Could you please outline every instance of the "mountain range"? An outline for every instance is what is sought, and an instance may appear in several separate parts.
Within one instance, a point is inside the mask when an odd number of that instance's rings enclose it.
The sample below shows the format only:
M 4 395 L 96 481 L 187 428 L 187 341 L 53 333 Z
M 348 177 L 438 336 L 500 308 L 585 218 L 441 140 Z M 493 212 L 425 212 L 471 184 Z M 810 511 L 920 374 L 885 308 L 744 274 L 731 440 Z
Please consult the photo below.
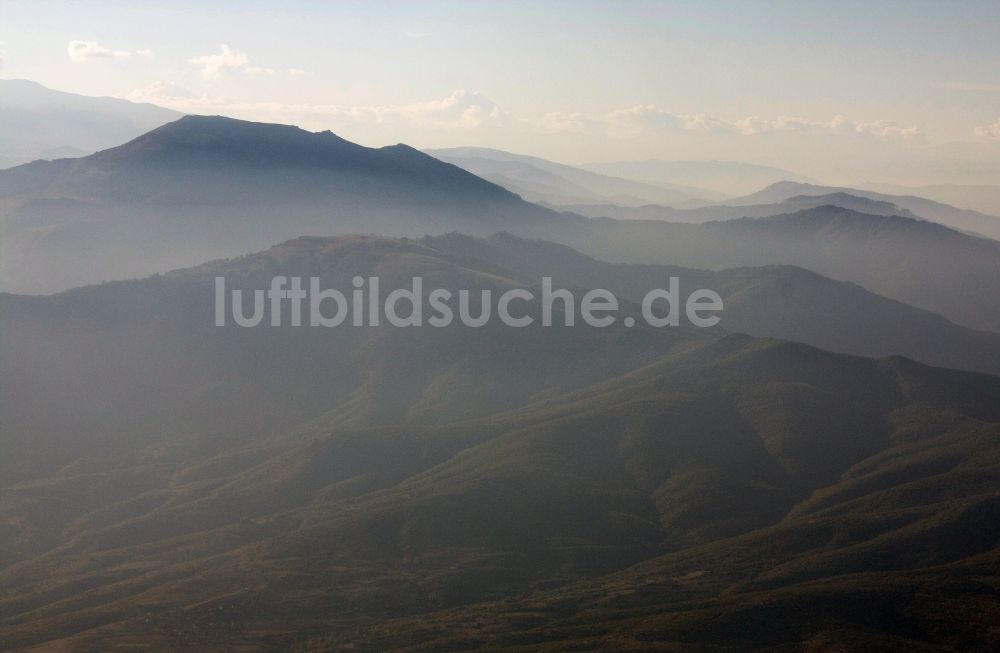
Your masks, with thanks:
M 650 220 L 632 221 L 596 218 L 587 223 L 573 223 L 552 239 L 603 259 L 618 262 L 664 263 L 704 269 L 782 264 L 799 266 L 837 280 L 854 282 L 872 292 L 937 313 L 965 326 L 992 331 L 1000 330 L 1000 287 L 1000 242 L 971 236 L 931 222 L 898 216 L 875 216 L 833 206 L 822 206 L 783 215 L 689 224 Z
M 404 145 L 373 149 L 353 144 L 329 132 L 311 133 L 290 126 L 259 124 L 217 117 L 185 117 L 118 147 L 83 158 L 34 163 L 0 172 L 0 287 L 13 292 L 50 292 L 85 283 L 141 276 L 218 257 L 237 255 L 305 234 L 321 236 L 359 232 L 414 237 L 457 230 L 475 236 L 507 231 L 523 237 L 559 242 L 607 261 L 671 264 L 706 269 L 775 264 L 793 264 L 839 280 L 856 282 L 872 292 L 941 314 L 953 322 L 978 329 L 1000 331 L 999 243 L 968 235 L 931 222 L 895 215 L 873 215 L 825 205 L 768 218 L 717 221 L 698 224 L 592 219 L 535 205 L 496 185 Z
M 654 204 L 632 207 L 609 204 L 583 205 L 572 205 L 563 208 L 590 217 L 610 217 L 622 220 L 656 220 L 694 223 L 742 218 L 769 217 L 824 206 L 835 206 L 870 215 L 889 216 L 898 216 L 916 219 L 922 218 L 887 201 L 879 201 L 853 195 L 846 192 L 837 192 L 824 195 L 803 195 L 793 196 L 776 203 L 744 205 L 712 205 L 695 208 L 676 208 Z

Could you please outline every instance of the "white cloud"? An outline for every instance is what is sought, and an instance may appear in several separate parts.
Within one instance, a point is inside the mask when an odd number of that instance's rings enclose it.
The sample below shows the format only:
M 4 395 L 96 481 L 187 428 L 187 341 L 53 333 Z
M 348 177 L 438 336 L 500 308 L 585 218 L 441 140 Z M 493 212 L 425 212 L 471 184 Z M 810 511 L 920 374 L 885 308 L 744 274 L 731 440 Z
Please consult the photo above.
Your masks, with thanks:
M 220 44 L 218 53 L 189 59 L 188 62 L 201 68 L 202 75 L 208 80 L 224 73 L 240 73 L 252 75 L 273 75 L 278 72 L 270 67 L 250 65 L 250 58 L 245 52 L 232 48 L 226 44 Z M 289 75 L 305 74 L 299 69 L 292 68 L 287 71 Z
M 69 42 L 67 49 L 67 53 L 70 59 L 77 63 L 85 63 L 90 61 L 103 59 L 110 60 L 121 60 L 130 57 L 132 53 L 127 51 L 119 50 L 113 50 L 94 41 L 84 40 L 74 40 Z
M 977 126 L 974 131 L 975 135 L 978 137 L 990 140 L 996 140 L 1000 141 L 1000 118 L 997 121 L 989 125 Z
M 288 68 L 287 71 L 288 75 L 295 77 L 299 77 L 307 75 L 306 71 L 300 68 Z
M 138 50 L 134 53 L 136 54 L 143 57 L 152 57 L 154 54 L 152 50 L 148 49 L 141 49 L 143 50 Z
M 342 128 L 353 126 L 382 126 L 397 125 L 444 130 L 469 130 L 492 124 L 508 124 L 515 121 L 491 100 L 476 92 L 457 90 L 445 98 L 426 102 L 396 105 L 370 106 L 355 106 L 324 104 L 265 102 L 247 103 L 205 94 L 198 95 L 185 88 L 163 82 L 155 82 L 123 96 L 131 101 L 151 103 L 190 113 L 222 113 L 240 117 L 310 125 L 314 127 Z
M 905 127 L 894 121 L 877 120 L 875 121 L 854 123 L 854 128 L 857 133 L 874 135 L 883 138 L 896 138 L 907 140 L 921 136 L 920 130 L 915 126 Z
M 225 72 L 232 72 L 246 68 L 249 62 L 249 58 L 246 53 L 232 49 L 229 45 L 221 44 L 219 54 L 206 55 L 189 59 L 189 63 L 199 66 L 202 70 L 202 74 L 206 77 L 213 77 Z
M 405 105 L 373 108 L 378 121 L 403 120 L 426 126 L 452 126 L 467 129 L 475 128 L 490 122 L 502 121 L 507 117 L 495 103 L 477 91 L 456 90 L 449 97 L 428 102 Z
M 769 151 L 775 146 L 762 138 L 766 134 L 784 135 L 784 146 L 814 149 L 818 135 L 836 139 L 848 147 L 894 142 L 912 142 L 920 131 L 888 120 L 860 121 L 838 115 L 828 120 L 813 120 L 783 116 L 772 118 L 750 117 L 732 121 L 703 113 L 673 113 L 652 105 L 638 105 L 605 113 L 555 112 L 536 118 L 522 118 L 506 112 L 493 100 L 476 91 L 457 90 L 442 98 L 409 104 L 354 106 L 338 104 L 266 102 L 242 102 L 234 99 L 196 93 L 160 81 L 130 93 L 126 99 L 156 104 L 188 113 L 219 114 L 254 120 L 295 124 L 311 129 L 330 129 L 349 136 L 378 140 L 384 138 L 417 139 L 433 142 L 497 139 L 493 143 L 533 142 L 546 137 L 568 137 L 575 142 L 619 147 L 640 140 L 650 148 L 686 147 L 705 152 L 743 147 L 745 152 Z M 462 135 L 478 130 L 475 136 Z

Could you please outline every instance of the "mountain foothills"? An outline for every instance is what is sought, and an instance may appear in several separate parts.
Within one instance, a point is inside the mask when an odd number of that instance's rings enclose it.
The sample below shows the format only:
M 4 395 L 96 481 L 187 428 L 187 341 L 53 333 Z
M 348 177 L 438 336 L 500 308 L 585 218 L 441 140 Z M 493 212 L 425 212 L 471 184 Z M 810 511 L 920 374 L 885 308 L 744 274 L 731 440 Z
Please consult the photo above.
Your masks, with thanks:
M 592 219 L 539 206 L 468 172 L 403 145 L 372 149 L 350 143 L 328 132 L 312 133 L 288 126 L 251 123 L 224 118 L 187 116 L 121 146 L 79 159 L 41 161 L 0 172 L 0 287 L 11 292 L 53 292 L 84 283 L 141 276 L 214 258 L 236 255 L 299 236 L 365 233 L 412 237 L 456 231 L 481 236 L 504 230 L 523 237 L 556 241 L 605 260 L 670 264 L 712 269 L 773 264 L 794 264 L 835 279 L 857 283 L 868 290 L 940 314 L 957 323 L 979 329 L 1000 331 L 1000 243 L 878 205 L 882 200 L 849 200 L 839 195 L 822 201 L 852 203 L 855 209 L 811 204 L 805 199 L 777 198 L 794 212 L 757 219 L 733 219 L 733 209 L 703 224 L 679 224 L 660 221 Z M 746 213 L 761 215 L 752 205 Z
M 490 651 L 993 650 L 1000 644 L 1000 493 L 1000 377 L 931 367 L 900 357 L 863 358 L 717 328 L 561 327 L 334 328 L 213 326 L 214 278 L 223 275 L 234 289 L 265 288 L 273 274 L 319 276 L 325 287 L 349 288 L 353 275 L 379 275 L 386 293 L 421 275 L 427 287 L 491 291 L 532 286 L 541 270 L 579 289 L 599 283 L 621 294 L 625 314 L 638 310 L 629 300 L 668 274 L 680 277 L 685 288 L 716 283 L 745 331 L 782 333 L 826 297 L 828 308 L 802 331 L 830 346 L 856 310 L 872 313 L 841 346 L 880 355 L 899 345 L 918 351 L 922 333 L 941 333 L 940 350 L 921 354 L 978 364 L 962 345 L 986 352 L 994 340 L 848 284 L 784 266 L 715 271 L 603 263 L 562 246 L 502 234 L 484 239 L 452 234 L 418 239 L 373 237 L 299 238 L 265 251 L 142 279 L 81 288 L 50 296 L 0 295 L 0 425 L 6 454 L 0 464 L 0 639 L 5 650 Z M 914 341 L 890 339 L 913 324 Z

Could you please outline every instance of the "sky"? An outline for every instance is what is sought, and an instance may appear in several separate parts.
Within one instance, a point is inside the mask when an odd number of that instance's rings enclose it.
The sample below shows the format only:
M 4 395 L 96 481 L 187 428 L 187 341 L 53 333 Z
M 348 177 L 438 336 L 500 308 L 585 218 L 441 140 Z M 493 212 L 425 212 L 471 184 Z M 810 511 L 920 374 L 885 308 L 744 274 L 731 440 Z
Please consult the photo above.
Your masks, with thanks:
M 294 124 L 313 130 L 329 129 L 368 146 L 405 142 L 418 147 L 487 146 L 573 163 L 635 159 L 722 159 L 774 165 L 828 181 L 859 181 L 1000 183 L 1000 2 L 525 2 L 169 2 L 0 2 L 0 78 L 27 78 L 59 90 L 150 102 L 184 111 Z

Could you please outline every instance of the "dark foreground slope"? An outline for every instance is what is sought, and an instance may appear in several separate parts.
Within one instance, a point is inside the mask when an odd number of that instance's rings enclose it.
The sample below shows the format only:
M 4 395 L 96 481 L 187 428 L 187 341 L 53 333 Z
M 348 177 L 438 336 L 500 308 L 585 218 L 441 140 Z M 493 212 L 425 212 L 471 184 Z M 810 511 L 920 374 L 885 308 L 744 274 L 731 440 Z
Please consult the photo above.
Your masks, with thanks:
M 5 517 L 24 522 L 26 506 L 56 505 L 71 492 L 75 510 L 52 547 L 3 569 L 3 632 L 9 648 L 63 640 L 70 650 L 99 650 L 140 643 L 155 648 L 278 650 L 388 650 L 423 645 L 417 650 L 609 648 L 703 650 L 711 644 L 766 650 L 841 636 L 858 644 L 990 650 L 999 640 L 992 628 L 1000 608 L 997 573 L 998 380 L 925 368 L 902 360 L 856 360 L 797 346 L 734 338 L 665 358 L 633 374 L 484 420 L 376 429 L 323 429 L 185 461 L 153 452 L 90 469 L 77 467 L 6 491 Z M 133 490 L 113 500 L 122 483 Z
M 419 272 L 429 286 L 501 289 L 523 285 L 517 274 L 472 251 L 523 252 L 531 243 L 412 241 L 354 238 L 295 241 L 262 254 L 141 281 L 107 284 L 50 297 L 3 297 L 0 394 L 4 460 L 0 521 L 5 546 L 0 571 L 0 639 L 5 650 L 250 650 L 798 650 L 813 647 L 988 650 L 997 646 L 1000 443 L 1000 378 L 928 367 L 900 358 L 872 360 L 712 330 L 631 328 L 219 328 L 212 326 L 211 279 L 222 273 L 233 287 L 262 288 L 273 274 L 316 274 L 342 288 L 354 274 L 379 274 L 387 290 Z

